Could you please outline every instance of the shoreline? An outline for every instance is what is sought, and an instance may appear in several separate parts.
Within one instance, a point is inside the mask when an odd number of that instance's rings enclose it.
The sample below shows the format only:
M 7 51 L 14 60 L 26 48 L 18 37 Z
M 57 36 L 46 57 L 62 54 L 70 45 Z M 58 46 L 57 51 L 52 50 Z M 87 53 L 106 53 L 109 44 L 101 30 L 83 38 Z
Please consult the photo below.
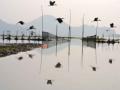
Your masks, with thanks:
M 22 44 L 1 44 L 0 47 L 0 58 L 3 57 L 11 55 L 16 54 L 20 52 L 24 52 L 29 51 L 35 48 L 40 47 L 41 47 L 41 44 L 35 44 L 29 43 L 26 43 Z

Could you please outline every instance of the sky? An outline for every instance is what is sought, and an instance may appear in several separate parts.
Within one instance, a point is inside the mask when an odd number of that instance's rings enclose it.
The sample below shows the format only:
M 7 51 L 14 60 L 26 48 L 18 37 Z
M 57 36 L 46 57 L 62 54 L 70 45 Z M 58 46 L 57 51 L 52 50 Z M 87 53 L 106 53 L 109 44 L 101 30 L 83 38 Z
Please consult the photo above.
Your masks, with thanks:
M 41 15 L 41 6 L 43 6 L 44 15 L 52 15 L 56 17 L 61 17 L 65 18 L 64 20 L 67 24 L 69 21 L 69 10 L 71 10 L 72 16 L 72 25 L 75 26 L 80 26 L 82 23 L 82 18 L 84 13 L 85 17 L 85 24 L 91 25 L 95 25 L 95 23 L 91 23 L 94 17 L 99 17 L 101 20 L 101 22 L 99 22 L 99 26 L 108 26 L 109 28 L 109 23 L 110 23 L 114 22 L 117 27 L 117 31 L 120 32 L 120 31 L 118 31 L 120 28 L 120 11 L 119 13 L 120 7 L 120 0 L 55 0 L 57 5 L 54 7 L 49 7 L 49 0 L 0 0 L 0 19 L 1 19 L 9 23 L 15 23 L 20 20 L 27 22 L 33 21 L 35 19 L 39 18 Z

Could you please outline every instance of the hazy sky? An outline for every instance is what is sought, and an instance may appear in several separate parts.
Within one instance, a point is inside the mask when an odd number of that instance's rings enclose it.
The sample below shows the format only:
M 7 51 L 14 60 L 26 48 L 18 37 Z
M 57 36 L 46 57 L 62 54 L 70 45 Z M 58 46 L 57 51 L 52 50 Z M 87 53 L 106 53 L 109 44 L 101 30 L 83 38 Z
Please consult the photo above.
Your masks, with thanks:
M 105 26 L 109 26 L 109 23 L 114 22 L 119 28 L 120 24 L 120 0 L 56 0 L 57 6 L 55 7 L 48 7 L 49 1 L 50 0 L 0 0 L 0 19 L 1 19 L 10 23 L 15 23 L 20 20 L 27 22 L 31 21 L 41 16 L 41 5 L 43 5 L 44 10 L 44 14 L 51 15 L 53 15 L 57 17 L 61 16 L 65 18 L 65 22 L 68 22 L 69 20 L 69 9 L 71 9 L 72 13 L 72 24 L 76 26 L 82 25 L 81 24 L 82 15 L 85 14 L 85 20 L 86 24 L 94 25 L 93 24 L 95 23 L 91 23 L 91 21 L 94 17 L 98 17 L 102 20 L 100 24 L 100 25 Z

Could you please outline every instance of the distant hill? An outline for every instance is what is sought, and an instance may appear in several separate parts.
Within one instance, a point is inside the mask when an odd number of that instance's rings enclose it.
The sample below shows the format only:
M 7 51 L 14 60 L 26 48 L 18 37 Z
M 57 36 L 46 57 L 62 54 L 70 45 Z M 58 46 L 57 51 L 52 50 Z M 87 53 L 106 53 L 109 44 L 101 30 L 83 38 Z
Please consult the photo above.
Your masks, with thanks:
M 22 31 L 24 34 L 25 32 L 25 34 L 30 32 L 27 30 L 29 27 L 29 26 L 34 25 L 36 29 L 37 30 L 33 30 L 38 33 L 36 34 L 41 34 L 42 28 L 41 30 L 42 26 L 42 17 L 41 17 L 37 19 L 28 23 L 27 23 L 23 26 L 22 26 L 18 24 L 13 25 L 15 24 L 9 24 L 1 20 L 0 21 L 0 34 L 4 32 L 2 31 L 6 32 L 10 31 L 12 34 L 16 34 L 16 33 L 18 30 L 20 35 Z M 68 24 L 65 23 L 59 24 L 58 23 L 56 20 L 56 17 L 50 16 L 51 15 L 46 15 L 43 17 L 44 21 L 44 28 L 43 30 L 52 34 L 55 34 L 56 32 L 56 23 L 58 26 L 58 35 L 61 36 L 68 36 Z M 72 35 L 74 37 L 81 37 L 82 30 L 82 26 L 78 27 L 71 27 Z M 85 25 L 85 36 L 90 36 L 95 34 L 95 26 L 93 26 Z M 108 32 L 106 30 L 110 29 L 106 27 L 99 27 L 98 30 L 98 35 L 101 36 L 102 36 L 103 32 L 105 36 L 108 36 Z M 112 35 L 113 31 L 110 31 L 109 34 Z

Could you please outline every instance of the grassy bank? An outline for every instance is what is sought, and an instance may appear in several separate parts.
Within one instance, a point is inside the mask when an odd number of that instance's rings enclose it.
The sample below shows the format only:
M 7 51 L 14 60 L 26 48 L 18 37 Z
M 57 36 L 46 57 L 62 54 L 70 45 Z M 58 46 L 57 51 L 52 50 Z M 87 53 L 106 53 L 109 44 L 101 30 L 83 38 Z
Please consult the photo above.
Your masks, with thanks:
M 8 45 L 0 45 L 0 57 L 4 57 L 9 55 L 16 54 L 19 52 L 23 52 L 31 50 L 40 46 L 40 43 L 39 45 L 37 44 L 10 44 Z

